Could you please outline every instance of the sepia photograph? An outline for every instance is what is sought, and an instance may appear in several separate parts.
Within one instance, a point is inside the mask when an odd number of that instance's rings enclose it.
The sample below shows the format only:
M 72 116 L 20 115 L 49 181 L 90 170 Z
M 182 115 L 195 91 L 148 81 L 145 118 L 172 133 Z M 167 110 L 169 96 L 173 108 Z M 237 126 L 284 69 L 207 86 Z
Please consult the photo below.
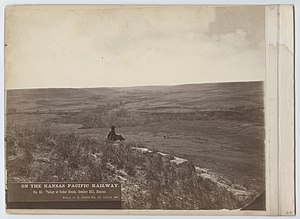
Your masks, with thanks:
M 159 5 L 142 6 L 138 5 L 96 5 L 92 6 L 52 5 L 17 5 L 6 7 L 5 28 L 5 131 L 6 197 L 7 209 L 86 209 L 169 210 L 215 210 L 266 211 L 266 120 L 265 111 L 266 65 L 265 6 Z

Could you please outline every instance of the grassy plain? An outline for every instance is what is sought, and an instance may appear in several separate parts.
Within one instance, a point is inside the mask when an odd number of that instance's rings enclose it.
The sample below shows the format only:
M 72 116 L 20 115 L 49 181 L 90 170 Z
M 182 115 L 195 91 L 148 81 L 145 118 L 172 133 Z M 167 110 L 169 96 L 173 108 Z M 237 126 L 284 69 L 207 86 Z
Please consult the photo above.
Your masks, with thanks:
M 264 125 L 263 82 L 237 82 L 235 83 L 221 83 L 168 86 L 153 86 L 118 88 L 47 89 L 9 90 L 7 94 L 6 117 L 6 126 L 8 130 L 14 127 L 20 127 L 41 128 L 49 130 L 52 134 L 69 134 L 104 141 L 112 123 L 117 127 L 116 131 L 124 136 L 127 142 L 141 143 L 146 147 L 190 160 L 194 165 L 209 169 L 223 176 L 232 182 L 260 192 L 264 190 Z M 38 152 L 43 154 L 43 145 Z

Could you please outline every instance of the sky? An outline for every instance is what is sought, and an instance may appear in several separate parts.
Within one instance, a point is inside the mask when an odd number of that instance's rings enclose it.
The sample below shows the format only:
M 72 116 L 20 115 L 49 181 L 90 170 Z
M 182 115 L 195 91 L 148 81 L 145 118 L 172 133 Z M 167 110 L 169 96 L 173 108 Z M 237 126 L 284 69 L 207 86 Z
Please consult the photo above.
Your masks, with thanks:
M 264 6 L 258 6 L 169 6 L 72 6 L 18 6 L 7 8 L 5 26 L 5 89 L 12 89 L 58 87 L 114 87 L 156 85 L 168 85 L 232 81 L 263 81 L 265 77 L 265 61 Z

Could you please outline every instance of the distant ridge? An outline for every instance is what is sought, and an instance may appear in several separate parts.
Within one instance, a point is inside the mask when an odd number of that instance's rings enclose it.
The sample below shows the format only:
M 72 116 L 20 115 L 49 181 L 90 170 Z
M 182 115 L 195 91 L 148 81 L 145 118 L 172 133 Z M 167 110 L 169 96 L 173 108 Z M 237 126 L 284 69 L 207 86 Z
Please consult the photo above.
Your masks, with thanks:
M 194 83 L 181 84 L 169 85 L 141 85 L 131 86 L 127 86 L 121 87 L 123 86 L 108 87 L 110 86 L 104 87 L 106 86 L 100 87 L 54 87 L 48 87 L 24 88 L 19 88 L 5 89 L 8 90 L 46 90 L 50 89 L 61 90 L 69 90 L 96 89 L 134 89 L 141 88 L 145 89 L 158 88 L 175 87 L 186 86 L 195 86 L 213 84 L 230 84 L 249 83 L 263 83 L 263 81 L 239 81 L 233 82 L 227 81 L 229 82 L 214 82 Z

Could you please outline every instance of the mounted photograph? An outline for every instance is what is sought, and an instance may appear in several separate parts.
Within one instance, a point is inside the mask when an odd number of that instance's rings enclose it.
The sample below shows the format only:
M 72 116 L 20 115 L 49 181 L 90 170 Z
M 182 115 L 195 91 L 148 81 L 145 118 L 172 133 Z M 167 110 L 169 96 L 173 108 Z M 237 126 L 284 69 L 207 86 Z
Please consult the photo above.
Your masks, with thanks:
M 19 210 L 66 210 L 70 209 L 95 210 L 98 215 L 107 210 L 120 214 L 134 212 L 139 215 L 139 210 L 158 210 L 162 214 L 176 214 L 174 210 L 191 210 L 186 212 L 190 214 L 223 214 L 266 215 L 268 211 L 268 154 L 269 148 L 266 104 L 268 100 L 266 95 L 268 83 L 266 73 L 267 66 L 266 25 L 266 6 L 244 5 L 77 5 L 12 5 L 5 8 L 5 137 L 6 207 L 9 213 Z

